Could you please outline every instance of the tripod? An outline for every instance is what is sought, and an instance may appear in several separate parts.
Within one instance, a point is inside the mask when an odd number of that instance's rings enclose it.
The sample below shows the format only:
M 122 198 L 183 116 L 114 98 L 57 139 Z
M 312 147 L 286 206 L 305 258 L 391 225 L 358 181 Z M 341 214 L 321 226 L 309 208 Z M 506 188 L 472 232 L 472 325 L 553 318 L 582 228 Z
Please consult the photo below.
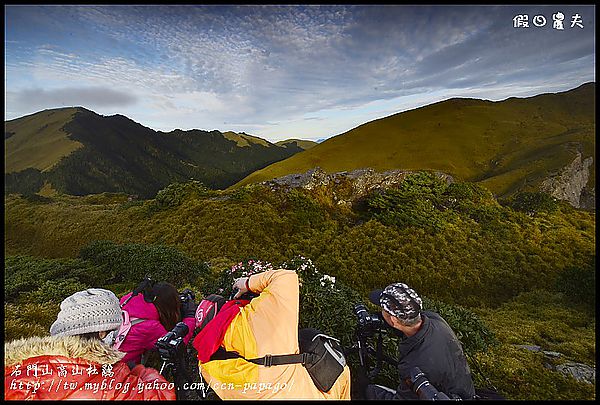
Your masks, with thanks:
M 158 348 L 163 362 L 159 372 L 166 377 L 169 376 L 173 379 L 175 386 L 177 400 L 202 400 L 207 399 L 208 387 L 199 372 L 200 382 L 195 382 L 190 378 L 186 361 L 186 356 L 187 352 L 186 347 L 181 341 L 178 345 L 170 346 L 166 347 L 162 346 Z
M 349 355 L 354 354 L 358 354 L 360 367 L 367 371 L 367 375 L 369 379 L 375 378 L 380 372 L 384 362 L 397 367 L 398 361 L 390 356 L 383 352 L 383 331 L 380 329 L 375 332 L 376 338 L 376 342 L 375 347 L 366 340 L 373 334 L 358 330 L 355 335 L 355 338 L 351 347 L 345 349 L 345 353 Z M 372 358 L 375 358 L 375 364 L 371 370 Z

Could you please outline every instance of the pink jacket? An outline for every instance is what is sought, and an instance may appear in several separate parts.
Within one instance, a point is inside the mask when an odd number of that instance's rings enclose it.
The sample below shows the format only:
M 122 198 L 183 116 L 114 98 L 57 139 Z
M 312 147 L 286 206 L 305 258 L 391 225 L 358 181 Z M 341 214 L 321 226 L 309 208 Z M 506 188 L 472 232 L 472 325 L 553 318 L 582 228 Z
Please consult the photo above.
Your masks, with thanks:
M 122 361 L 127 363 L 132 361 L 139 365 L 143 353 L 154 348 L 157 340 L 168 332 L 159 321 L 159 314 L 154 304 L 146 302 L 142 293 L 134 297 L 122 308 L 129 313 L 130 318 L 142 318 L 147 320 L 132 326 L 120 347 L 119 351 L 127 353 Z M 183 340 L 186 345 L 192 337 L 195 327 L 195 317 L 183 318 L 183 322 L 188 325 L 189 331 Z M 133 293 L 129 293 L 120 299 L 121 304 Z

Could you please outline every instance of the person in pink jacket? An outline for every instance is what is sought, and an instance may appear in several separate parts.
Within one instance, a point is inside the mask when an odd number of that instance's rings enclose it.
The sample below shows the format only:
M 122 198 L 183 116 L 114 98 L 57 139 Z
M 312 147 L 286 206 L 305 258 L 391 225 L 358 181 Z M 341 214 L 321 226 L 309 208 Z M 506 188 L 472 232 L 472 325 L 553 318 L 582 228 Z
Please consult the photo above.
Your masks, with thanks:
M 119 327 L 121 320 L 121 310 L 117 296 L 112 291 L 96 288 L 91 288 L 73 294 L 62 301 L 57 318 L 50 328 L 50 336 L 36 336 L 5 342 L 4 351 L 5 376 L 4 391 L 4 400 L 177 400 L 174 384 L 166 380 L 157 370 L 140 365 L 130 368 L 120 361 L 125 354 L 112 348 L 104 339 L 109 333 Z
M 182 304 L 177 289 L 172 285 L 165 282 L 155 283 L 149 298 L 142 294 L 138 294 L 129 300 L 123 307 L 129 314 L 132 325 L 123 342 L 119 347 L 119 351 L 127 353 L 122 361 L 129 364 L 140 364 L 143 354 L 149 350 L 153 350 L 158 339 L 173 329 L 178 322 L 183 321 L 190 329 L 183 342 L 188 343 L 192 336 L 195 328 L 195 313 L 197 305 L 191 299 Z M 119 300 L 122 305 L 133 293 L 129 293 Z

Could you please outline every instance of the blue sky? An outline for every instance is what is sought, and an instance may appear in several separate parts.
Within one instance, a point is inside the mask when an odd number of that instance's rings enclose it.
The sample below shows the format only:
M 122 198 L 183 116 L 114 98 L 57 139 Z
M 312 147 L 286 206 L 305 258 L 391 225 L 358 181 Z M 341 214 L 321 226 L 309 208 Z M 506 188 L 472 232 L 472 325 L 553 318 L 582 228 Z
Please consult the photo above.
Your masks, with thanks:
M 65 6 L 5 6 L 5 119 L 11 119 L 49 108 L 80 105 L 103 115 L 121 114 L 155 130 L 194 129 L 246 132 L 273 141 L 294 138 L 317 140 L 337 135 L 371 120 L 453 97 L 470 97 L 494 100 L 568 90 L 595 79 L 595 7 L 590 5 L 512 6 L 407 6 L 399 5 L 365 6 L 264 6 L 244 5 L 222 6 L 101 6 L 97 5 Z M 518 14 L 528 14 L 529 28 L 514 28 L 513 19 Z M 564 30 L 553 29 L 553 15 L 562 12 Z M 535 27 L 533 17 L 543 14 L 547 24 Z M 573 23 L 573 16 L 579 15 L 583 28 Z

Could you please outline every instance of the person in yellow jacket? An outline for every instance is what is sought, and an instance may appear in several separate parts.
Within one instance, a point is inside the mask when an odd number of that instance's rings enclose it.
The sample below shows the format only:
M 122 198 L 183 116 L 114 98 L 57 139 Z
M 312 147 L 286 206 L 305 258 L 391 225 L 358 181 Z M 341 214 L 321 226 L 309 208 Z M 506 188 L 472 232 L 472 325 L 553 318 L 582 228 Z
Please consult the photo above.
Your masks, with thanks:
M 236 280 L 233 287 L 238 289 L 237 298 L 249 291 L 257 295 L 250 303 L 240 309 L 240 313 L 235 316 L 225 333 L 222 346 L 226 351 L 234 351 L 247 359 L 262 357 L 268 354 L 274 355 L 295 354 L 300 353 L 298 339 L 299 305 L 299 284 L 296 272 L 289 270 L 279 269 L 256 274 Z M 239 357 L 225 360 L 213 360 L 199 364 L 203 378 L 221 399 L 350 399 L 350 371 L 347 364 L 329 392 L 322 392 L 316 387 L 304 366 L 300 363 L 267 367 L 249 362 Z

